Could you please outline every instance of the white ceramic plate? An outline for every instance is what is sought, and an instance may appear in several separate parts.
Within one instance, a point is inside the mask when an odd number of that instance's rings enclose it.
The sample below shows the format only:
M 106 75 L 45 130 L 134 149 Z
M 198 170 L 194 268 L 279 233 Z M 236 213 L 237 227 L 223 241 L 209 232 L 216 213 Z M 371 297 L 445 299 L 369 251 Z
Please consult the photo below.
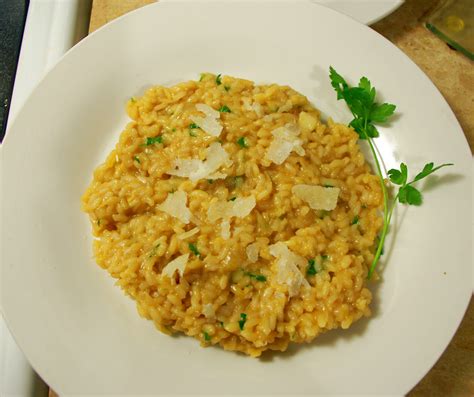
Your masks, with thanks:
M 402 4 L 405 0 L 310 0 L 316 3 L 321 4 L 355 19 L 358 21 L 368 25 L 376 22 L 391 13 Z M 252 0 L 262 2 L 266 1 L 269 2 L 274 0 Z M 232 2 L 235 0 L 218 0 L 221 2 L 227 1 L 228 2 Z M 158 0 L 162 2 L 167 1 L 177 1 L 175 0 Z
M 445 101 L 425 75 L 393 45 L 367 27 L 329 9 L 305 1 L 270 3 L 238 2 L 223 4 L 194 1 L 183 5 L 175 1 L 142 8 L 106 26 L 73 48 L 38 86 L 10 128 L 2 153 L 2 307 L 9 327 L 35 369 L 61 396 L 101 394 L 301 394 L 403 394 L 418 382 L 444 350 L 463 316 L 471 291 L 471 174 L 469 150 L 459 125 Z M 156 331 L 152 323 L 139 318 L 134 305 L 92 260 L 90 228 L 87 217 L 80 211 L 80 197 L 91 180 L 92 171 L 114 145 L 125 122 L 124 104 L 131 95 L 138 95 L 151 84 L 169 84 L 196 77 L 202 71 L 213 71 L 265 82 L 288 84 L 307 95 L 324 113 L 344 122 L 350 119 L 343 103 L 337 101 L 328 81 L 329 64 L 352 81 L 367 75 L 385 98 L 398 105 L 398 116 L 391 126 L 383 129 L 377 144 L 389 168 L 403 161 L 418 170 L 426 162 L 455 162 L 455 166 L 425 187 L 425 205 L 399 212 L 403 221 L 396 231 L 396 241 L 383 274 L 384 281 L 375 286 L 374 318 L 360 321 L 347 332 L 335 331 L 319 337 L 314 344 L 291 348 L 286 354 L 274 354 L 258 360 L 212 348 L 202 349 L 194 338 L 165 336 Z
M 403 0 L 312 0 L 317 3 L 322 4 L 335 10 L 351 17 L 365 24 L 372 24 L 376 22 L 391 13 L 403 3 Z

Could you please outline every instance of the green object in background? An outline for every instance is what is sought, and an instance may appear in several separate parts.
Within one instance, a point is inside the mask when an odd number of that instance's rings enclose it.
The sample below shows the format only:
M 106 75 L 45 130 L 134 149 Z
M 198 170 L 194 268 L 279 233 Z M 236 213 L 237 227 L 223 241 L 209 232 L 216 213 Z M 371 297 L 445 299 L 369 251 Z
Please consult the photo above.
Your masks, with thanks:
M 435 10 L 429 18 L 426 24 L 427 28 L 434 33 L 451 46 L 465 55 L 470 59 L 474 61 L 474 2 L 471 0 L 447 0 L 442 3 L 440 7 Z

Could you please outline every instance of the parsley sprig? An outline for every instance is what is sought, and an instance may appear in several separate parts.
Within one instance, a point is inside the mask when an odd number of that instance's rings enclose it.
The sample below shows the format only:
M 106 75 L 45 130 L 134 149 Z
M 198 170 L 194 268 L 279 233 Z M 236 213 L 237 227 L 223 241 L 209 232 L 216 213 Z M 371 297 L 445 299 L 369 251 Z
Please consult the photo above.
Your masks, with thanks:
M 380 162 L 372 139 L 379 136 L 379 132 L 374 124 L 384 123 L 394 114 L 396 106 L 389 103 L 380 104 L 375 101 L 376 95 L 376 90 L 365 76 L 361 78 L 357 87 L 351 87 L 342 76 L 338 74 L 334 68 L 330 67 L 330 76 L 331 84 L 336 91 L 338 100 L 344 99 L 354 118 L 349 124 L 358 134 L 360 139 L 367 141 L 375 162 L 377 173 L 379 177 L 383 195 L 383 227 L 378 240 L 374 258 L 368 273 L 368 278 L 370 279 L 377 265 L 382 254 L 385 240 L 397 201 L 403 204 L 419 206 L 422 202 L 422 194 L 413 184 L 423 179 L 439 169 L 453 164 L 443 164 L 435 167 L 432 162 L 426 164 L 422 171 L 418 173 L 412 181 L 408 182 L 408 166 L 402 162 L 399 169 L 390 169 L 387 174 L 391 183 L 400 187 L 396 195 L 390 202 L 388 191 Z

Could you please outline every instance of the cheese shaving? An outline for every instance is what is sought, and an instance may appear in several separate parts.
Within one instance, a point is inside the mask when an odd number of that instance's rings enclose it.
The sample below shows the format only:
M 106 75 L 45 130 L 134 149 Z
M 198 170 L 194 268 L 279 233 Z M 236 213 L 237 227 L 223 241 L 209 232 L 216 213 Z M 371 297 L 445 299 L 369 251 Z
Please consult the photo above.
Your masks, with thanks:
M 229 158 L 228 154 L 219 142 L 214 142 L 206 149 L 206 160 L 202 161 L 198 159 L 182 159 L 178 158 L 174 161 L 172 169 L 167 172 L 168 174 L 188 178 L 194 182 L 198 180 L 206 178 L 211 179 L 222 179 L 226 177 L 225 173 L 215 172 L 222 166 L 228 166 L 232 165 L 232 161 Z
M 200 229 L 197 227 L 196 227 L 192 229 L 179 235 L 178 234 L 178 238 L 181 240 L 184 240 L 198 233 Z
M 269 253 L 273 256 L 277 258 L 276 267 L 277 265 L 277 281 L 281 284 L 286 284 L 288 287 L 289 298 L 298 294 L 302 286 L 310 288 L 309 284 L 303 275 L 300 269 L 306 265 L 307 261 L 302 257 L 293 253 L 293 252 L 288 249 L 287 245 L 282 242 L 277 243 L 269 246 Z
M 255 242 L 256 243 L 249 244 L 246 248 L 246 254 L 248 259 L 250 263 L 256 263 L 259 257 L 259 243 Z
M 297 138 L 301 132 L 296 124 L 288 123 L 285 126 L 277 128 L 271 132 L 274 138 L 269 147 L 266 153 L 266 158 L 276 164 L 281 164 L 285 161 L 292 151 L 295 151 L 298 155 L 303 156 L 305 155 L 305 151 L 302 146 L 303 141 Z
M 230 219 L 233 217 L 243 218 L 250 214 L 256 204 L 255 196 L 249 196 L 245 198 L 238 198 L 233 201 L 219 201 L 211 203 L 208 209 L 207 216 L 209 221 L 212 222 L 222 219 L 221 224 L 221 235 L 223 239 L 229 239 L 231 235 L 230 228 Z
M 176 192 L 168 194 L 167 198 L 162 204 L 157 206 L 158 209 L 178 219 L 185 224 L 189 223 L 192 214 L 186 205 L 187 199 L 187 193 L 183 191 L 176 191 Z
M 176 258 L 170 262 L 166 265 L 162 272 L 162 275 L 165 275 L 171 278 L 174 274 L 177 270 L 178 271 L 180 276 L 183 276 L 188 260 L 189 256 L 189 254 L 185 254 Z
M 310 185 L 300 184 L 292 187 L 292 192 L 295 196 L 308 203 L 311 208 L 315 210 L 324 210 L 328 211 L 332 210 L 336 208 L 340 189 L 336 187 L 326 187 L 314 185 Z
M 247 111 L 251 111 L 255 112 L 258 117 L 261 117 L 263 114 L 262 108 L 259 102 L 253 102 L 253 104 L 249 98 L 244 98 L 242 99 L 243 105 L 243 109 Z
M 206 318 L 210 319 L 215 317 L 215 311 L 213 305 L 210 303 L 208 303 L 203 305 L 203 309 L 202 312 Z
M 226 240 L 230 238 L 230 221 L 227 219 L 223 219 L 221 223 L 221 234 L 222 238 Z
M 229 219 L 232 217 L 236 217 L 243 218 L 250 214 L 256 204 L 255 198 L 253 195 L 243 198 L 238 198 L 233 201 L 219 201 L 212 203 L 209 207 L 207 214 L 209 221 L 213 222 L 219 219 Z
M 223 127 L 219 122 L 220 116 L 220 112 L 217 111 L 205 104 L 196 104 L 196 109 L 201 112 L 204 113 L 205 117 L 197 116 L 191 116 L 190 119 L 196 124 L 204 131 L 208 134 L 212 136 L 219 136 L 223 128 Z

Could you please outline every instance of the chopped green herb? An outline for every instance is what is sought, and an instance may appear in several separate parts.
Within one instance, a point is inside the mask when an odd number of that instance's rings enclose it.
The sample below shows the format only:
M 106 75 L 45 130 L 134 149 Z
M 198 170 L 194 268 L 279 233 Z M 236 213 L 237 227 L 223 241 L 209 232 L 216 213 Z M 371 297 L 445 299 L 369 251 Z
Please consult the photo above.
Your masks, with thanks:
M 313 259 L 309 259 L 308 261 L 308 265 L 306 273 L 307 275 L 312 276 L 317 274 L 317 270 L 315 266 L 316 266 L 316 261 Z
M 357 225 L 359 222 L 359 216 L 357 215 L 355 216 L 354 217 L 351 222 L 351 225 Z
M 211 336 L 205 331 L 203 331 L 203 334 L 205 341 L 211 341 Z
M 214 182 L 215 181 L 211 179 L 207 179 L 207 181 L 209 184 L 213 184 Z
M 224 86 L 225 91 L 229 92 L 227 91 L 229 91 L 231 87 L 227 85 Z
M 191 243 L 189 243 L 188 246 L 190 250 L 195 256 L 200 257 L 201 255 L 201 254 L 195 244 Z
M 148 256 L 148 258 L 151 258 L 157 254 L 157 251 L 160 245 L 160 243 L 158 243 L 150 252 Z
M 135 156 L 133 157 L 135 161 L 139 164 L 141 163 L 139 158 L 137 157 L 139 156 Z
M 321 255 L 322 260 L 326 260 L 330 258 L 329 257 L 328 255 Z
M 240 320 L 238 321 L 240 330 L 243 330 L 245 324 L 247 319 L 247 314 L 245 313 L 241 313 L 240 316 Z
M 163 141 L 163 140 L 162 136 L 158 136 L 154 137 L 147 137 L 145 142 L 144 146 L 149 146 L 157 143 L 161 144 Z
M 224 327 L 224 323 L 221 321 L 219 321 L 220 326 L 223 327 Z
M 320 210 L 319 214 L 319 218 L 322 219 L 328 215 L 329 215 L 330 211 L 324 210 Z
M 206 73 L 201 73 L 200 75 L 199 82 L 203 81 L 203 80 L 206 75 Z
M 393 212 L 397 202 L 405 204 L 418 206 L 422 204 L 422 193 L 412 185 L 425 177 L 440 169 L 454 164 L 443 164 L 436 167 L 432 162 L 426 164 L 422 170 L 415 177 L 412 181 L 408 182 L 408 166 L 402 162 L 399 169 L 390 169 L 387 174 L 391 183 L 400 186 L 397 195 L 389 202 L 388 190 L 382 170 L 381 163 L 374 146 L 373 139 L 379 136 L 379 132 L 373 123 L 384 123 L 394 114 L 396 106 L 389 103 L 380 104 L 375 101 L 376 91 L 369 80 L 365 77 L 361 78 L 357 87 L 350 87 L 344 78 L 336 72 L 334 68 L 330 67 L 330 76 L 331 83 L 337 94 L 337 100 L 343 99 L 354 117 L 349 125 L 359 134 L 359 138 L 368 142 L 370 150 L 374 159 L 379 180 L 383 195 L 383 225 L 381 233 L 377 240 L 374 258 L 368 273 L 368 279 L 370 279 L 383 253 L 384 244 Z
M 230 198 L 229 201 L 235 201 L 237 197 L 233 196 L 235 197 Z
M 334 187 L 333 185 L 329 184 L 324 184 L 323 186 L 327 188 Z
M 97 221 L 97 225 L 100 226 L 101 224 L 101 219 L 98 219 Z
M 193 123 L 191 123 L 188 127 L 189 131 L 189 135 L 192 137 L 196 137 L 197 135 L 195 131 L 194 130 L 194 129 L 198 129 L 200 128 L 197 124 Z
M 132 96 L 130 99 L 131 102 L 134 103 L 137 101 L 135 97 Z
M 221 78 L 221 74 L 218 74 L 216 77 L 215 81 L 217 85 L 221 85 L 222 83 Z
M 224 105 L 220 107 L 218 111 L 220 112 L 227 113 L 231 113 L 231 112 L 230 108 L 226 105 Z
M 234 176 L 228 177 L 225 179 L 225 183 L 228 188 L 233 189 L 240 188 L 243 184 L 244 183 L 245 175 L 240 175 L 238 176 Z
M 241 137 L 236 141 L 238 145 L 242 148 L 248 148 L 248 145 L 247 145 L 245 137 Z
M 245 272 L 244 274 L 257 281 L 261 282 L 265 282 L 267 280 L 266 276 L 262 275 L 259 275 L 248 272 Z
M 176 128 L 172 128 L 172 132 L 176 132 Z

